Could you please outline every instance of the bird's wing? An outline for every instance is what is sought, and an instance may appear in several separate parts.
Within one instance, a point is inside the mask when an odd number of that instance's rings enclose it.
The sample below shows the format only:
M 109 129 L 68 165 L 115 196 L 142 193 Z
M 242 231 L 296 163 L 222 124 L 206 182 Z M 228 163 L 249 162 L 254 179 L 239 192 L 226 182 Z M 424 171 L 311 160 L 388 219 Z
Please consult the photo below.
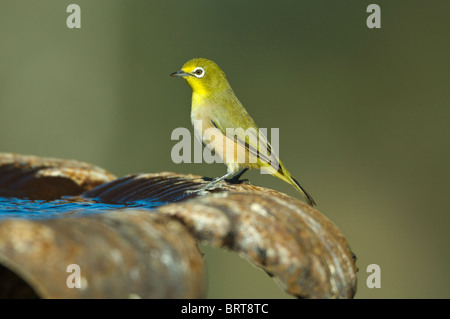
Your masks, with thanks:
M 282 169 L 276 154 L 272 151 L 272 147 L 263 133 L 259 129 L 245 110 L 245 114 L 242 114 L 241 120 L 233 122 L 229 121 L 230 117 L 228 116 L 223 116 L 214 118 L 210 118 L 211 124 L 229 138 L 234 140 L 241 145 L 251 154 L 257 158 L 261 162 L 262 166 L 272 166 L 275 170 L 275 172 Z M 238 121 L 244 127 L 235 127 Z M 232 135 L 230 136 L 230 131 Z

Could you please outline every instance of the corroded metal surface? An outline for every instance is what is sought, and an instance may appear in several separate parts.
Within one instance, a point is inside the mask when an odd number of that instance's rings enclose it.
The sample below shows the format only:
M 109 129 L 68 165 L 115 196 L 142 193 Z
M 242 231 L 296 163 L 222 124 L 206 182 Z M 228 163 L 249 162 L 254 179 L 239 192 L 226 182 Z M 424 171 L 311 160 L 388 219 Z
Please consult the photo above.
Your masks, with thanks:
M 193 199 L 189 201 L 161 207 L 158 211 L 179 218 L 194 234 L 197 239 L 218 247 L 227 248 L 237 252 L 273 276 L 287 293 L 304 298 L 352 298 L 356 291 L 356 270 L 353 258 L 347 242 L 337 227 L 329 220 L 314 209 L 296 199 L 251 192 L 252 193 L 224 193 Z
M 292 295 L 305 298 L 352 298 L 356 290 L 356 269 L 354 257 L 345 238 L 336 226 L 317 210 L 296 199 L 276 191 L 243 183 L 239 184 L 221 183 L 212 191 L 197 191 L 210 180 L 198 176 L 169 173 L 131 175 L 115 180 L 114 176 L 99 168 L 79 162 L 0 153 L 0 196 L 8 196 L 47 199 L 70 195 L 82 195 L 64 199 L 74 204 L 82 200 L 95 204 L 125 204 L 120 207 L 142 206 L 143 210 L 118 209 L 111 211 L 102 210 L 94 214 L 81 215 L 71 210 L 57 219 L 26 220 L 4 219 L 0 223 L 0 295 L 52 298 L 171 298 L 203 297 L 205 288 L 204 265 L 195 241 L 205 242 L 217 247 L 233 250 L 274 277 L 283 289 Z M 71 264 L 78 264 L 81 270 L 81 288 L 68 289 L 66 282 L 68 275 L 67 266 Z
M 227 248 L 237 252 L 256 265 L 272 275 L 287 292 L 298 297 L 311 298 L 352 298 L 356 291 L 356 269 L 354 257 L 345 238 L 340 231 L 329 219 L 301 201 L 276 191 L 246 184 L 236 184 L 223 183 L 208 196 L 200 196 L 194 193 L 183 195 L 187 191 L 196 190 L 207 182 L 198 176 L 167 173 L 157 173 L 125 177 L 83 194 L 88 197 L 92 196 L 102 201 L 119 203 L 150 200 L 155 198 L 169 202 L 180 202 L 160 207 L 156 212 L 172 216 L 183 222 L 191 231 L 197 239 L 217 247 Z
M 0 297 L 31 297 L 35 296 L 43 298 L 195 298 L 204 297 L 205 289 L 205 272 L 201 254 L 198 249 L 194 240 L 183 225 L 169 216 L 160 215 L 146 211 L 129 210 L 110 212 L 87 217 L 54 219 L 50 220 L 26 220 L 14 219 L 0 221 L 0 265 L 0 277 L 3 281 L 0 285 Z M 66 283 L 73 270 L 68 271 L 67 267 L 74 264 L 80 267 L 80 288 L 69 288 Z M 17 277 L 21 278 L 28 284 L 18 283 Z M 71 277 L 68 282 L 74 283 L 75 279 Z
M 170 172 L 160 172 L 162 173 L 140 174 L 128 175 L 85 192 L 81 195 L 86 198 L 95 198 L 105 203 L 114 203 L 121 204 L 140 201 L 162 202 L 169 203 L 223 191 L 255 191 L 263 193 L 273 194 L 276 196 L 288 196 L 277 191 L 253 185 L 243 182 L 239 184 L 228 183 L 226 182 L 218 183 L 215 188 L 207 191 L 196 193 L 200 188 L 209 183 L 211 179 L 189 174 L 189 175 Z
M 96 166 L 78 161 L 39 157 L 9 153 L 0 153 L 0 196 L 4 196 L 46 200 L 59 198 L 66 195 L 77 195 L 85 191 L 115 179 L 114 175 Z
M 186 175 L 163 172 L 164 173 L 148 174 L 130 175 L 102 185 L 84 193 L 81 195 L 86 198 L 95 198 L 105 203 L 115 203 L 120 204 L 141 201 L 164 202 L 171 202 L 190 197 L 185 192 L 199 187 L 203 181 L 200 177 L 191 175 Z

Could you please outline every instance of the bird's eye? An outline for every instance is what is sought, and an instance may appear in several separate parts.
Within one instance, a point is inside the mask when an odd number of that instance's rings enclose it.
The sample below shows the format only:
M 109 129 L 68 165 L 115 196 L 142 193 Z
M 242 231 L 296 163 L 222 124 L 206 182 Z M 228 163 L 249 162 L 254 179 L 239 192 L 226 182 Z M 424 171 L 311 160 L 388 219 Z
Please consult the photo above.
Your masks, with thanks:
M 193 74 L 198 78 L 200 78 L 204 76 L 205 72 L 203 68 L 199 67 L 198 67 L 193 70 Z

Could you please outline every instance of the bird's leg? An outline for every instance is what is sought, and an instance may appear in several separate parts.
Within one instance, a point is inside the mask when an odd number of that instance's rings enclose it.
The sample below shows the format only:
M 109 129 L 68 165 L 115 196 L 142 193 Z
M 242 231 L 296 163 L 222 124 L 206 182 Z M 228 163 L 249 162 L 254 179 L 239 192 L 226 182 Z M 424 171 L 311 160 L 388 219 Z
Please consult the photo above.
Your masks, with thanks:
M 222 177 L 213 179 L 211 182 L 202 187 L 198 189 L 193 190 L 189 190 L 185 192 L 185 195 L 188 195 L 196 193 L 201 193 L 207 190 L 213 189 L 216 184 L 226 179 L 236 173 L 234 172 L 229 172 L 223 176 Z
M 230 178 L 230 182 L 235 183 L 236 183 L 243 182 L 239 180 L 242 175 L 249 169 L 247 168 L 245 168 L 243 169 L 231 179 Z
M 219 178 L 215 178 L 203 188 L 208 189 L 210 188 L 219 182 L 226 179 L 236 173 L 234 172 L 226 172 L 228 173 Z

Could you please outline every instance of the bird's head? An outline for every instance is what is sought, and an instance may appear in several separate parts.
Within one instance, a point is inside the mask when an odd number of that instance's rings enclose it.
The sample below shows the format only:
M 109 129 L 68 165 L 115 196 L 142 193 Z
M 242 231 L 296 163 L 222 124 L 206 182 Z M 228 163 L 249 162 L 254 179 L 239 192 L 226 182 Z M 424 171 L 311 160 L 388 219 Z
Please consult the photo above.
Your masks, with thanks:
M 172 73 L 171 76 L 176 77 L 181 77 L 185 79 L 191 88 L 193 92 L 202 95 L 209 95 L 213 93 L 217 93 L 227 89 L 230 87 L 225 75 L 225 74 L 216 63 L 210 60 L 202 58 L 195 58 L 185 63 L 180 71 Z

